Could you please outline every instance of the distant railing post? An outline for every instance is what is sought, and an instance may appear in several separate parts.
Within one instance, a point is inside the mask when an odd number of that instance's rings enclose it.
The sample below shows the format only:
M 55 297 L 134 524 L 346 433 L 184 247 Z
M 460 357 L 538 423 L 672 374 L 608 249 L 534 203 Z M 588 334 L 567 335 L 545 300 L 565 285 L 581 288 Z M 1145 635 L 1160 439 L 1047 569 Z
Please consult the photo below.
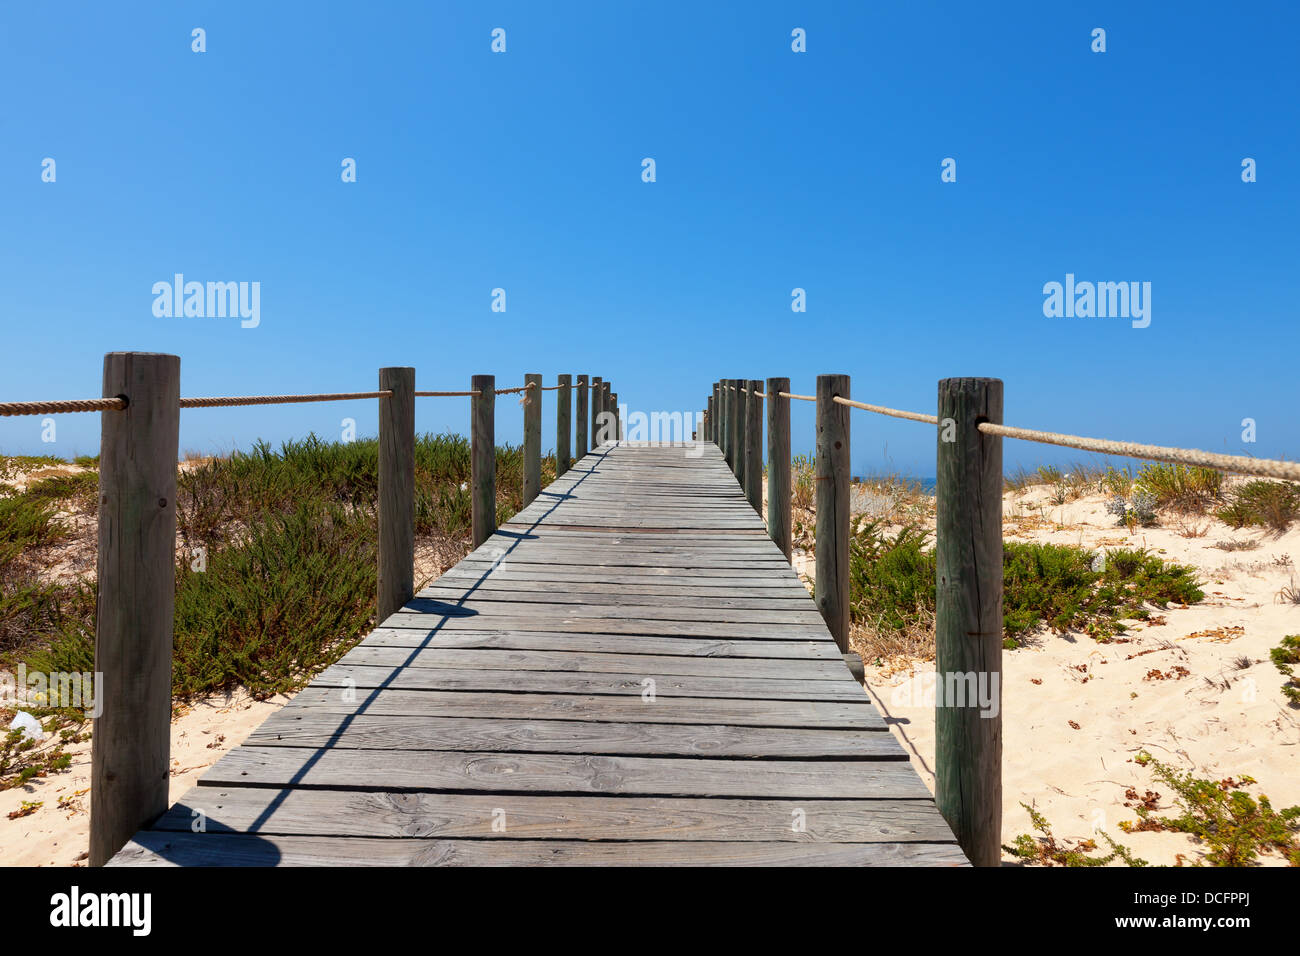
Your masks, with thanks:
M 731 452 L 731 405 L 730 380 L 723 378 L 719 384 L 719 390 L 721 411 L 720 416 L 721 441 L 720 445 L 725 463 L 730 467 L 732 463 Z
M 602 377 L 596 376 L 591 378 L 591 443 L 593 450 L 599 448 L 602 441 L 600 430 L 600 420 L 604 391 L 604 385 Z
M 780 393 L 789 393 L 791 381 L 787 378 L 769 378 L 766 384 L 768 447 L 767 521 L 769 536 L 789 560 L 792 555 L 792 536 L 790 399 L 782 397 Z
M 763 382 L 759 380 L 746 381 L 746 412 L 747 418 L 746 443 L 745 490 L 747 500 L 761 517 L 763 508 L 763 465 L 762 461 L 763 439 L 763 399 L 757 393 L 762 391 Z
M 739 480 L 743 473 L 743 397 L 739 391 L 740 379 L 728 379 L 728 388 L 730 405 L 728 415 L 730 429 L 728 462 L 731 466 L 734 476 Z
M 474 375 L 470 387 L 478 393 L 471 398 L 472 514 L 472 536 L 475 549 L 483 543 L 496 531 L 496 485 L 495 481 L 496 461 L 494 429 L 495 389 L 495 375 Z
M 391 396 L 379 398 L 378 511 L 379 544 L 376 609 L 378 622 L 382 622 L 414 597 L 414 401 L 415 369 L 408 367 L 387 367 L 379 370 L 379 390 L 391 390 Z
M 936 710 L 936 803 L 973 865 L 994 867 L 1000 864 L 1002 796 L 1001 682 L 1003 638 L 1002 439 L 980 433 L 979 423 L 1003 423 L 1003 382 L 989 378 L 954 378 L 939 381 L 936 487 L 936 676 L 939 695 Z
M 618 394 L 611 391 L 610 398 L 610 412 L 612 417 L 613 437 L 615 441 L 622 441 L 621 422 L 621 418 L 618 401 Z
M 103 711 L 95 718 L 92 748 L 91 811 L 88 863 L 102 867 L 136 832 L 150 824 L 168 808 L 172 657 L 176 548 L 176 483 L 179 437 L 179 357 L 160 353 L 107 353 L 103 367 L 103 396 L 126 398 L 127 408 L 101 412 L 95 670 L 99 677 L 93 696 Z
M 849 375 L 818 375 L 816 393 L 817 425 L 815 475 L 816 480 L 815 597 L 826 623 L 841 652 L 848 653 L 849 610 L 850 456 L 850 408 L 832 401 L 834 397 L 851 398 Z
M 562 476 L 569 468 L 571 464 L 570 455 L 572 391 L 572 376 L 568 374 L 560 374 L 557 378 L 557 389 L 556 478 Z
M 526 387 L 524 393 L 524 419 L 523 506 L 526 507 L 536 499 L 541 490 L 541 453 L 542 393 L 543 377 L 539 374 L 526 374 L 524 378 Z
M 587 455 L 588 433 L 589 376 L 579 374 L 576 392 L 575 438 L 575 461 L 579 461 Z

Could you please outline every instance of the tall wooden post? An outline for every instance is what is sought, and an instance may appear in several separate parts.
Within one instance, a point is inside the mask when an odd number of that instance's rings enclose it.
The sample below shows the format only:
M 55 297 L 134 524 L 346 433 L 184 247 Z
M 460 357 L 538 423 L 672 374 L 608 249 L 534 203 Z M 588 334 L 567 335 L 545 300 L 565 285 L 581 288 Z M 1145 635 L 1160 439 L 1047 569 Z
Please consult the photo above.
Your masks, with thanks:
M 817 380 L 816 403 L 817 426 L 815 474 L 816 482 L 815 596 L 828 628 L 843 654 L 848 652 L 849 612 L 850 470 L 850 408 L 834 402 L 833 397 L 850 398 L 850 380 L 848 375 L 820 375 Z
M 572 376 L 568 374 L 560 374 L 557 378 L 557 391 L 556 462 L 556 478 L 562 476 L 571 466 L 570 443 L 572 428 L 571 419 L 572 397 Z
M 936 574 L 936 674 L 939 696 L 936 712 L 936 802 L 971 862 L 979 867 L 1000 864 L 1002 796 L 1001 684 L 1003 639 L 1002 438 L 984 435 L 977 428 L 983 422 L 1002 424 L 1003 382 L 989 378 L 955 378 L 941 380 L 938 387 Z
M 591 378 L 591 443 L 593 450 L 598 449 L 602 441 L 600 433 L 600 417 L 604 392 L 604 385 L 603 380 L 599 375 Z
M 541 490 L 541 457 L 542 391 L 543 377 L 539 374 L 527 374 L 524 376 L 526 388 L 524 395 L 523 494 L 521 499 L 525 508 L 536 499 Z
M 410 367 L 388 367 L 379 370 L 379 390 L 391 390 L 392 396 L 379 398 L 378 515 L 379 542 L 377 588 L 377 622 L 381 623 L 414 597 L 414 401 L 415 369 Z
M 618 397 L 617 393 L 611 391 L 610 398 L 610 411 L 612 416 L 613 438 L 616 441 L 622 441 L 621 422 L 621 416 L 618 401 Z
M 758 393 L 762 391 L 763 382 L 759 380 L 750 380 L 745 383 L 746 389 L 746 440 L 745 491 L 747 500 L 761 517 L 763 506 L 763 465 L 762 460 L 763 438 L 763 399 Z
M 471 388 L 478 393 L 471 399 L 472 515 L 472 545 L 476 548 L 486 541 L 496 530 L 496 461 L 494 427 L 495 395 L 495 375 L 474 375 Z
M 789 560 L 792 555 L 792 530 L 790 416 L 790 399 L 782 397 L 780 393 L 789 393 L 791 381 L 787 378 L 767 378 L 767 413 L 768 446 L 767 523 L 769 535 Z
M 589 414 L 588 410 L 590 390 L 589 385 L 590 376 L 584 375 L 579 375 L 576 391 L 575 440 L 575 461 L 579 461 L 586 456 L 588 448 L 588 426 Z
M 107 353 L 103 367 L 103 396 L 126 398 L 127 408 L 101 412 L 95 672 L 100 676 L 92 694 L 102 713 L 95 719 L 92 748 L 91 813 L 88 863 L 102 867 L 136 832 L 150 824 L 168 808 L 172 661 L 176 544 L 176 482 L 179 436 L 180 357 L 162 353 Z

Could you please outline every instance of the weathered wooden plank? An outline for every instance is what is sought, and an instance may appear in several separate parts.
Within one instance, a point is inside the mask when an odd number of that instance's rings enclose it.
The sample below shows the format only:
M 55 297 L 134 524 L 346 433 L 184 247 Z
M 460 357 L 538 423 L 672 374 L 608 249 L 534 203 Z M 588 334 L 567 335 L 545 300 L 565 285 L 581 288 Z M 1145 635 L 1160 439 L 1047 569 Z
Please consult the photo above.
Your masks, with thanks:
M 267 788 L 203 788 L 193 788 L 154 825 L 153 830 L 191 832 L 196 811 L 203 815 L 208 834 L 239 832 L 273 834 L 400 838 L 547 840 L 608 840 L 613 834 L 623 841 L 714 841 L 815 843 L 952 842 L 951 832 L 929 800 L 754 800 L 647 797 L 444 794 L 314 790 L 283 791 Z
M 846 671 L 844 680 L 790 680 L 763 678 L 681 676 L 668 674 L 648 666 L 642 674 L 606 674 L 538 671 L 520 672 L 493 670 L 376 666 L 353 664 L 347 658 L 323 671 L 310 686 L 329 688 L 387 688 L 405 690 L 488 690 L 517 692 L 597 694 L 667 697 L 733 698 L 759 700 L 781 699 L 802 700 L 855 700 L 866 696 Z
M 560 651 L 512 650 L 482 650 L 436 647 L 417 648 L 358 646 L 346 656 L 347 663 L 390 668 L 409 667 L 419 668 L 488 669 L 606 674 L 663 675 L 733 678 L 763 678 L 781 680 L 844 680 L 850 676 L 842 660 L 776 660 L 752 658 L 724 658 Z
M 952 844 L 912 843 L 846 843 L 626 841 L 602 842 L 483 840 L 370 839 L 349 837 L 271 836 L 150 831 L 138 834 L 113 861 L 113 865 L 242 866 L 519 866 L 689 866 L 712 865 L 757 866 L 966 866 L 966 860 Z
M 514 752 L 608 755 L 745 757 L 753 759 L 792 758 L 886 759 L 905 760 L 908 756 L 892 735 L 881 729 L 861 731 L 635 723 L 597 723 L 580 721 L 378 716 L 369 714 L 337 715 L 310 708 L 286 708 L 273 715 L 248 737 L 246 746 L 282 746 L 343 749 Z
M 724 658 L 751 658 L 842 661 L 842 657 L 832 641 L 718 640 L 677 636 L 661 637 L 512 630 L 490 631 L 447 631 L 439 629 L 426 630 L 382 627 L 377 629 L 360 642 L 359 647 L 428 647 L 495 648 L 511 650 L 559 650 L 575 652 L 638 654 Z
M 240 747 L 228 752 L 201 777 L 199 786 L 257 786 L 366 789 L 390 791 L 484 791 L 501 794 L 522 792 L 686 796 L 728 796 L 754 798 L 927 798 L 930 794 L 906 761 L 784 760 L 745 760 L 700 758 L 394 750 L 383 751 L 278 747 Z
M 652 706 L 637 697 L 572 693 L 552 694 L 534 691 L 525 695 L 510 692 L 412 691 L 388 689 L 354 689 L 349 695 L 338 688 L 308 687 L 297 694 L 290 706 L 312 706 L 330 713 L 429 716 L 583 720 L 601 722 L 642 722 L 686 724 L 722 724 L 743 726 L 875 729 L 886 725 L 865 694 L 856 699 L 829 701 L 669 697 L 658 696 Z

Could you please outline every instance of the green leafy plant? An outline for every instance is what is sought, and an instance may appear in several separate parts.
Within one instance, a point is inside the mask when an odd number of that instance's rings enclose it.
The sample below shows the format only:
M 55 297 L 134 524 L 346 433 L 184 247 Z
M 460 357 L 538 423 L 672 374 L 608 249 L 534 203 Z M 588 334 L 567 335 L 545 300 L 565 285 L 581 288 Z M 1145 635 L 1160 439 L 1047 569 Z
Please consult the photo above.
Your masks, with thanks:
M 1203 513 L 1209 505 L 1219 500 L 1222 496 L 1223 474 L 1213 469 L 1179 464 L 1143 464 L 1135 481 L 1135 487 L 1152 495 L 1155 499 L 1157 507 L 1188 513 Z
M 1105 866 L 1117 860 L 1131 867 L 1145 867 L 1149 865 L 1147 861 L 1137 857 L 1128 849 L 1115 842 L 1111 837 L 1102 831 L 1098 833 L 1111 848 L 1111 852 L 1103 856 L 1089 855 L 1098 849 L 1096 842 L 1090 839 L 1078 840 L 1071 847 L 1068 841 L 1060 842 L 1054 835 L 1046 818 L 1032 807 L 1022 801 L 1021 805 L 1030 815 L 1032 828 L 1040 835 L 1023 834 L 1016 837 L 1010 845 L 1002 845 L 1004 851 L 1027 863 L 1047 866 L 1082 867 Z
M 1270 657 L 1275 666 L 1287 679 L 1281 688 L 1283 694 L 1292 706 L 1300 707 L 1300 679 L 1295 676 L 1292 665 L 1300 664 L 1300 635 L 1290 635 L 1283 638 L 1279 646 L 1270 650 Z
M 1278 853 L 1293 866 L 1300 866 L 1300 805 L 1274 811 L 1267 796 L 1261 794 L 1257 800 L 1244 792 L 1244 788 L 1258 783 L 1249 776 L 1219 780 L 1196 778 L 1190 773 L 1175 770 L 1143 751 L 1134 760 L 1147 767 L 1173 791 L 1180 813 L 1174 817 L 1156 817 L 1148 807 L 1136 807 L 1139 823 L 1120 823 L 1125 833 L 1146 830 L 1186 833 L 1208 848 L 1204 862 L 1212 866 L 1233 867 L 1255 865 L 1261 853 Z

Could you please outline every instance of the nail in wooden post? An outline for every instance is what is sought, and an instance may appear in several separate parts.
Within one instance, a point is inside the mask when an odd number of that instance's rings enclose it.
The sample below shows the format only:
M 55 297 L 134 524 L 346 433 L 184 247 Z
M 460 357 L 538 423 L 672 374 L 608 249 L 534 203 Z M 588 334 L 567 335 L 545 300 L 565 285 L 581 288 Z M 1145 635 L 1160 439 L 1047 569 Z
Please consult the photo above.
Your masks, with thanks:
M 850 380 L 848 375 L 819 375 L 817 381 L 817 425 L 815 475 L 816 480 L 815 597 L 828 628 L 842 653 L 848 653 L 849 609 L 850 455 L 850 426 L 849 407 L 833 402 L 833 397 L 850 398 Z
M 472 536 L 475 549 L 484 542 L 496 531 L 496 490 L 495 483 L 496 461 L 494 429 L 495 389 L 495 375 L 474 375 L 471 388 L 479 393 L 471 399 L 472 513 Z
M 941 380 L 938 389 L 936 572 L 936 673 L 939 697 L 936 709 L 936 802 L 969 859 L 976 866 L 999 866 L 1001 857 L 1002 768 L 1001 691 L 1003 636 L 1002 437 L 984 435 L 977 429 L 980 422 L 1003 423 L 1003 381 L 989 378 L 955 378 Z
M 789 378 L 768 378 L 767 383 L 768 481 L 767 490 L 768 534 L 789 560 L 792 555 L 791 450 L 790 441 L 790 399 L 782 397 L 780 393 L 790 393 L 790 382 Z
M 176 482 L 179 436 L 179 358 L 173 354 L 107 353 L 103 367 L 103 396 L 127 398 L 126 409 L 102 411 L 98 522 L 98 597 L 96 622 L 94 703 L 103 710 L 95 719 L 92 743 L 91 813 L 88 863 L 102 867 L 136 832 L 149 825 L 168 808 L 175 566 Z
M 562 476 L 571 466 L 570 454 L 572 393 L 572 376 L 568 374 L 560 374 L 557 378 L 557 387 L 556 478 Z
M 579 461 L 587 455 L 589 389 L 588 382 L 590 377 L 586 375 L 578 375 L 576 393 L 575 434 L 575 461 Z
M 378 518 L 379 542 L 377 588 L 377 622 L 381 623 L 414 597 L 414 397 L 415 369 L 408 367 L 388 367 L 379 370 L 379 389 L 392 391 L 392 396 L 379 398 Z
M 536 499 L 541 490 L 541 442 L 543 379 L 540 374 L 527 374 L 524 376 L 526 388 L 524 394 L 524 431 L 523 506 L 526 507 Z
M 745 491 L 747 500 L 761 517 L 763 506 L 763 463 L 762 459 L 763 441 L 763 398 L 756 394 L 762 391 L 763 382 L 759 380 L 750 380 L 745 383 L 746 389 L 746 442 Z

